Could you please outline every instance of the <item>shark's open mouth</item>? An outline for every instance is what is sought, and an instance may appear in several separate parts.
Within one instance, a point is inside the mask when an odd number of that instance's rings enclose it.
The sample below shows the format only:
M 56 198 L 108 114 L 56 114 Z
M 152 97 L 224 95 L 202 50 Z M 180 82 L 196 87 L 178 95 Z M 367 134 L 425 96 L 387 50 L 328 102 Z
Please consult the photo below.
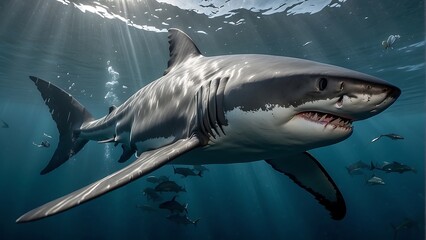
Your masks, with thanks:
M 331 126 L 335 128 L 342 128 L 348 130 L 352 129 L 352 120 L 342 117 L 327 113 L 309 111 L 307 112 L 302 112 L 297 115 L 307 120 L 320 124 L 324 125 L 324 127 Z

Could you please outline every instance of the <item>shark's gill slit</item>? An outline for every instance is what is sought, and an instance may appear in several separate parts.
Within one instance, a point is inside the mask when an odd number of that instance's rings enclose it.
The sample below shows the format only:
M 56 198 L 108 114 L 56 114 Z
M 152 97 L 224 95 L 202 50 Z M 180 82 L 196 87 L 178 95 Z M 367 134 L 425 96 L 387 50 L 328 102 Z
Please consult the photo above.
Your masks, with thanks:
M 210 94 L 215 91 L 211 89 L 211 81 L 209 81 L 201 86 L 198 91 L 197 94 L 198 98 L 197 103 L 197 113 L 202 133 L 209 138 L 211 137 L 216 140 L 216 136 L 213 131 L 215 127 L 215 123 L 211 118 L 213 114 L 211 111 L 215 111 L 213 108 L 214 103 L 212 103 L 214 99 L 212 95 Z
M 210 121 L 209 112 L 210 88 L 211 82 L 207 82 L 204 86 L 205 86 L 203 89 L 203 96 L 202 109 L 203 109 L 202 113 L 203 123 L 207 132 L 206 131 L 207 134 L 215 139 L 216 137 L 214 133 L 213 132 L 212 122 Z
M 209 117 L 209 120 L 214 131 L 219 137 L 220 135 L 220 133 L 217 128 L 219 125 L 217 117 L 217 106 L 216 104 L 217 92 L 219 84 L 218 79 L 213 79 L 210 83 L 208 109 L 209 109 L 208 113 Z
M 216 109 L 217 123 L 223 134 L 226 135 L 223 126 L 227 126 L 228 125 L 225 117 L 224 108 L 224 94 L 226 85 L 229 79 L 229 77 L 224 77 L 226 78 L 217 78 L 218 84 L 217 92 L 215 100 L 216 100 Z

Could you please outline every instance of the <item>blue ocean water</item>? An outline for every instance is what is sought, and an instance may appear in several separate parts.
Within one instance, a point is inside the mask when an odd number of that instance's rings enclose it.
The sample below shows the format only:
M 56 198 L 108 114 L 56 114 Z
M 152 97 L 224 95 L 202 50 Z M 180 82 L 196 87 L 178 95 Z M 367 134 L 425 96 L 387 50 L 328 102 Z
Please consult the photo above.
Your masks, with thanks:
M 397 1 L 340 0 L 242 1 L 103 0 L 99 1 L 73 0 L 52 0 L 12 1 L 2 0 L 0 4 L 0 119 L 8 124 L 10 128 L 0 128 L 0 239 L 277 239 L 425 239 L 425 211 L 425 44 L 424 1 L 405 0 Z M 178 194 L 178 201 L 188 204 L 188 217 L 199 220 L 197 226 L 177 224 L 166 219 L 169 214 L 166 210 L 146 211 L 136 207 L 145 204 L 156 207 L 159 203 L 148 200 L 142 193 L 143 189 L 154 186 L 143 178 L 88 203 L 63 213 L 35 222 L 16 224 L 15 220 L 26 211 L 73 191 L 120 169 L 127 164 L 117 163 L 122 150 L 109 145 L 90 143 L 77 155 L 55 171 L 43 176 L 39 174 L 52 156 L 59 137 L 55 124 L 37 90 L 27 76 L 32 75 L 51 81 L 69 92 L 98 117 L 107 113 L 109 105 L 121 103 L 139 89 L 162 75 L 168 60 L 167 28 L 181 28 L 189 34 L 205 56 L 242 53 L 257 53 L 296 57 L 342 66 L 385 79 L 403 90 L 401 97 L 386 111 L 372 118 L 355 123 L 353 136 L 343 142 L 310 151 L 321 163 L 337 184 L 346 202 L 347 214 L 343 220 L 333 221 L 327 212 L 313 197 L 262 161 L 251 163 L 206 166 L 209 170 L 200 177 L 183 178 L 174 174 L 172 166 L 166 166 L 154 172 L 156 176 L 165 175 L 185 187 L 187 192 Z M 350 175 L 345 167 L 359 160 L 366 162 L 398 161 L 416 169 L 416 173 L 387 173 L 365 170 L 365 175 Z M 381 139 L 371 144 L 372 138 L 385 133 L 398 133 L 404 140 Z M 374 173 L 387 183 L 382 186 L 369 186 L 365 182 Z M 400 35 L 391 48 L 386 49 L 381 45 L 391 35 Z M 32 144 L 50 140 L 51 148 L 38 148 Z M 175 195 L 164 193 L 163 201 L 171 199 Z M 414 224 L 403 227 L 408 218 Z M 391 225 L 400 227 L 396 234 Z

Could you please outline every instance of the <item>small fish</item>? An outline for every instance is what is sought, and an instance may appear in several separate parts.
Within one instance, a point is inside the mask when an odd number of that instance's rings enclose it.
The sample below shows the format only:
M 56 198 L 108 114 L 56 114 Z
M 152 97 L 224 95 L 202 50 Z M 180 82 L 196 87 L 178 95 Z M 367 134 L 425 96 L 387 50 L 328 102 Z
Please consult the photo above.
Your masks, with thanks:
M 51 138 L 53 137 L 45 133 L 43 133 L 44 136 L 50 138 Z
M 304 44 L 301 46 L 306 46 L 312 43 L 312 41 L 309 41 Z
M 50 147 L 50 143 L 46 140 L 45 140 L 43 141 L 39 144 L 37 144 L 33 142 L 33 145 L 37 146 L 39 148 L 43 148 L 41 147 L 48 148 Z
M 366 184 L 371 185 L 385 185 L 385 183 L 382 178 L 378 177 L 374 175 L 372 175 L 372 177 L 366 181 Z
M 361 161 L 358 161 L 346 167 L 347 170 L 350 175 L 362 175 L 364 174 L 363 169 L 369 169 L 369 165 Z
M 143 190 L 143 194 L 147 197 L 147 200 L 157 201 L 161 200 L 161 196 L 159 195 L 155 189 L 148 187 Z
M 192 169 L 188 168 L 181 167 L 177 168 L 173 167 L 174 171 L 175 174 L 179 174 L 183 176 L 183 177 L 192 176 L 198 176 L 202 177 L 202 172 L 195 173 Z
M 382 41 L 382 45 L 385 49 L 392 48 L 392 47 L 396 41 L 397 40 L 400 38 L 400 35 L 391 35 L 386 39 L 388 40 Z
M 176 197 L 178 196 L 174 196 L 171 200 L 163 202 L 159 206 L 160 209 L 166 209 L 170 211 L 171 213 L 176 212 L 177 212 L 181 213 L 185 211 L 186 213 L 188 212 L 187 208 L 188 204 L 186 204 L 184 205 L 176 201 Z
M 178 224 L 188 225 L 189 224 L 193 224 L 195 227 L 196 225 L 200 219 L 192 220 L 187 217 L 187 215 L 181 215 L 178 213 L 176 214 L 174 214 L 167 216 L 167 219 Z
M 173 181 L 165 181 L 160 183 L 155 187 L 155 191 L 160 192 L 186 192 L 186 189 L 180 186 Z
M 1 120 L 0 119 L 1 123 L 1 128 L 9 128 L 9 126 L 5 121 Z
M 383 134 L 371 140 L 371 142 L 374 142 L 378 140 L 383 137 L 387 137 L 393 140 L 401 140 L 405 138 L 397 134 L 391 133 L 388 134 Z
M 149 176 L 146 178 L 146 182 L 147 181 L 151 183 L 159 183 L 164 182 L 169 180 L 169 177 L 165 176 L 155 177 L 157 176 Z
M 169 177 L 165 176 L 160 176 L 159 178 L 158 176 L 158 181 L 159 183 L 169 181 Z
M 154 176 L 149 176 L 146 178 L 146 182 L 147 181 L 151 183 L 158 183 L 159 181 L 158 177 Z
M 386 173 L 395 172 L 401 173 L 411 171 L 415 173 L 418 172 L 413 168 L 409 167 L 409 166 L 395 161 L 391 163 L 386 161 L 381 164 L 382 165 L 377 166 L 372 163 L 374 162 L 371 162 L 370 167 L 371 170 L 376 169 L 386 172 Z
M 193 169 L 200 172 L 209 171 L 209 169 L 202 165 L 193 165 Z

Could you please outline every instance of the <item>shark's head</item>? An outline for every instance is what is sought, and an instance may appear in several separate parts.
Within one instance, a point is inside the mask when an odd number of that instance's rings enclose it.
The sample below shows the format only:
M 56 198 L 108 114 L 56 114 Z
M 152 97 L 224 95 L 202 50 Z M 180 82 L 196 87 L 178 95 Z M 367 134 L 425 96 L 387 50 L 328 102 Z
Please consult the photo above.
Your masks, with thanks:
M 327 145 L 343 140 L 351 135 L 353 122 L 371 117 L 381 112 L 391 105 L 400 96 L 400 89 L 380 79 L 348 69 L 305 60 L 291 58 L 254 56 L 256 65 L 264 68 L 250 67 L 250 62 L 246 63 L 245 72 L 238 81 L 229 81 L 226 87 L 225 96 L 225 106 L 230 123 L 234 121 L 236 125 L 261 129 L 255 137 L 279 144 L 279 141 L 289 141 L 289 145 L 299 144 L 309 148 Z

